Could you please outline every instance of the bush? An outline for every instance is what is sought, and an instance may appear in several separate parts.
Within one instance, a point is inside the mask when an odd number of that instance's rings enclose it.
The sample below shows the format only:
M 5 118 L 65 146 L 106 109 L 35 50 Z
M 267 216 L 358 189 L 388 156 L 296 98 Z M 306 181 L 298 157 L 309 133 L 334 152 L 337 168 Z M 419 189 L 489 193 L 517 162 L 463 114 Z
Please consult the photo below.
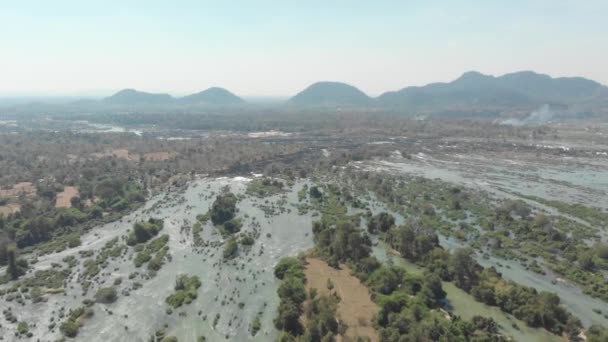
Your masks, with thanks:
M 60 325 L 60 330 L 63 335 L 67 337 L 71 337 L 72 338 L 77 336 L 79 328 L 78 324 L 76 322 L 69 320 L 67 320 Z
M 201 284 L 198 276 L 193 276 L 189 277 L 186 275 L 179 275 L 176 279 L 175 292 L 166 298 L 166 303 L 172 307 L 175 308 L 179 307 L 184 304 L 190 304 L 193 300 L 197 298 L 197 291 Z
M 233 218 L 233 219 L 227 221 L 223 223 L 222 228 L 222 234 L 226 236 L 229 235 L 239 232 L 242 226 L 241 220 Z
M 17 333 L 21 335 L 26 335 L 29 331 L 29 327 L 27 323 L 23 321 L 22 321 L 18 323 L 17 328 Z
M 227 242 L 224 248 L 223 255 L 224 259 L 230 259 L 236 256 L 238 251 L 238 246 L 237 242 L 235 238 L 230 238 Z
M 290 257 L 282 257 L 274 268 L 274 276 L 282 281 L 287 274 L 296 274 L 299 276 L 303 277 L 303 265 L 298 259 Z
M 247 234 L 240 239 L 240 243 L 245 246 L 251 246 L 255 243 L 255 239 L 250 235 L 252 234 Z
M 99 303 L 103 303 L 107 304 L 115 302 L 117 299 L 117 291 L 112 287 L 107 287 L 105 288 L 100 288 L 95 295 L 95 301 Z
M 158 232 L 162 229 L 164 224 L 163 220 L 151 218 L 146 222 L 142 222 L 144 221 L 137 222 L 133 225 L 133 229 L 127 240 L 127 245 L 133 246 L 137 244 L 146 242 L 158 234 Z

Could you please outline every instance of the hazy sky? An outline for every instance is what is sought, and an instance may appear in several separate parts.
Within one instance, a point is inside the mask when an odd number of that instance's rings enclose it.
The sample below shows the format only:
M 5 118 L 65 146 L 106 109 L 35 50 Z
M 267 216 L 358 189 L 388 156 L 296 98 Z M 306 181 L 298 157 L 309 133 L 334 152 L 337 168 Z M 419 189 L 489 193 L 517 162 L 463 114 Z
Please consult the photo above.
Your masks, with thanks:
M 106 95 L 125 87 L 155 92 L 166 92 L 176 95 L 202 90 L 210 86 L 223 86 L 240 95 L 291 95 L 313 82 L 321 80 L 345 81 L 372 95 L 413 85 L 452 80 L 468 69 L 496 75 L 523 69 L 547 73 L 553 76 L 584 76 L 608 85 L 608 0 L 410 1 L 303 0 L 245 1 L 230 0 L 206 1 L 182 1 L 0 0 L 0 96 L 31 95 Z

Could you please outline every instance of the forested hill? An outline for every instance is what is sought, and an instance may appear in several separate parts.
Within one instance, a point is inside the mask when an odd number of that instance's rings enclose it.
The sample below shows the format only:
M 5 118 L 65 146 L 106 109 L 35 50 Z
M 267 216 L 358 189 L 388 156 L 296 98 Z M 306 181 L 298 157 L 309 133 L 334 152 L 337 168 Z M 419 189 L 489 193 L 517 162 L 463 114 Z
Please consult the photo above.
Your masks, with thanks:
M 227 90 L 223 88 L 217 87 L 212 87 L 203 91 L 183 97 L 177 100 L 181 103 L 188 104 L 209 104 L 222 105 L 237 104 L 241 104 L 245 102 L 242 98 L 239 97 Z
M 224 88 L 212 87 L 203 91 L 179 98 L 175 98 L 168 94 L 164 93 L 159 94 L 144 92 L 133 89 L 125 89 L 118 92 L 113 95 L 103 99 L 103 103 L 115 105 L 181 105 L 185 104 L 190 105 L 206 104 L 207 105 L 228 105 L 245 103 L 245 101 Z
M 556 104 L 565 105 L 577 103 L 587 103 L 599 101 L 607 95 L 607 88 L 597 82 L 580 77 L 567 77 L 555 78 L 530 71 L 516 72 L 497 77 L 473 71 L 465 73 L 457 79 L 448 83 L 434 83 L 420 87 L 407 87 L 398 91 L 386 92 L 377 98 L 377 105 L 389 107 L 404 107 L 425 109 L 448 108 L 467 106 L 485 106 L 514 107 L 526 105 Z
M 150 93 L 138 91 L 134 89 L 125 89 L 118 92 L 111 96 L 104 98 L 102 102 L 110 104 L 127 105 L 150 104 L 164 104 L 171 103 L 174 99 L 168 94 L 160 94 Z
M 353 86 L 344 83 L 336 82 L 318 82 L 311 85 L 293 97 L 287 102 L 291 105 L 302 106 L 328 106 L 337 105 L 360 106 L 365 106 L 371 104 L 373 100 L 360 90 Z

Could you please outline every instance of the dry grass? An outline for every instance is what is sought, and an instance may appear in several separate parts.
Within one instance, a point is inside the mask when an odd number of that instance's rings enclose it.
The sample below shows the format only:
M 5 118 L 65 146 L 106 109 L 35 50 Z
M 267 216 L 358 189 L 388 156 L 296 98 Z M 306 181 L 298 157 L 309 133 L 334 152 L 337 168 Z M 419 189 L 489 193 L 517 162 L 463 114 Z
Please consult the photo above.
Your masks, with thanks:
M 98 197 L 94 197 L 93 199 L 86 199 L 84 202 L 84 206 L 86 207 L 90 207 L 94 205 L 99 199 Z
M 74 197 L 78 196 L 79 193 L 77 188 L 73 186 L 65 186 L 63 191 L 61 193 L 57 193 L 55 207 L 58 208 L 69 208 L 72 206 L 71 203 L 71 199 Z
M 92 156 L 98 159 L 107 158 L 114 158 L 127 160 L 132 161 L 138 161 L 143 158 L 143 160 L 150 161 L 161 161 L 168 160 L 175 157 L 177 155 L 175 152 L 169 151 L 170 152 L 164 151 L 144 153 L 140 158 L 140 154 L 133 154 L 127 149 L 116 149 L 108 151 L 101 153 L 93 153 Z
M 115 158 L 120 159 L 130 160 L 129 154 L 129 150 L 127 149 L 113 149 L 115 150 L 108 151 L 101 153 L 93 153 L 92 156 L 99 159 L 111 157 Z
M 143 159 L 149 161 L 162 161 L 170 159 L 176 156 L 177 155 L 173 152 L 149 152 L 151 153 L 146 153 L 143 155 Z
M 372 324 L 373 318 L 379 310 L 376 304 L 372 301 L 368 290 L 355 276 L 351 275 L 350 269 L 343 265 L 339 271 L 329 266 L 322 260 L 315 258 L 307 258 L 307 263 L 305 271 L 308 288 L 316 288 L 319 294 L 329 295 L 335 292 L 341 299 L 338 308 L 338 313 L 339 317 L 348 327 L 344 336 L 340 336 L 338 340 L 347 341 L 356 340 L 356 337 L 369 337 L 371 341 L 379 341 L 378 335 Z M 327 285 L 329 278 L 333 284 L 333 289 L 329 290 Z
M 6 215 L 15 213 L 20 211 L 20 205 L 16 203 L 9 203 L 3 206 L 0 206 L 0 214 L 2 214 Z
M 31 182 L 22 182 L 16 184 L 10 189 L 0 189 L 0 197 L 17 197 L 23 194 L 27 196 L 32 196 L 36 194 L 36 189 Z

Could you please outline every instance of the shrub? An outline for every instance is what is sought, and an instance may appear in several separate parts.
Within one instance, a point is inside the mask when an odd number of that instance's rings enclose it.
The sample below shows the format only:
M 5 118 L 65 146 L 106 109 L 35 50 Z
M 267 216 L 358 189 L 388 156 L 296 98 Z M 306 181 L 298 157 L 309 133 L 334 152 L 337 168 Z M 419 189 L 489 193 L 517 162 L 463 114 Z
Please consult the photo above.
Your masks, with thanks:
M 95 295 L 95 298 L 96 302 L 101 303 L 106 303 L 106 304 L 115 302 L 117 299 L 117 292 L 114 287 L 108 287 L 104 288 L 100 288 Z
M 223 255 L 224 259 L 230 259 L 236 256 L 236 255 L 238 251 L 238 246 L 237 242 L 235 238 L 230 238 L 227 242 L 224 248 Z

